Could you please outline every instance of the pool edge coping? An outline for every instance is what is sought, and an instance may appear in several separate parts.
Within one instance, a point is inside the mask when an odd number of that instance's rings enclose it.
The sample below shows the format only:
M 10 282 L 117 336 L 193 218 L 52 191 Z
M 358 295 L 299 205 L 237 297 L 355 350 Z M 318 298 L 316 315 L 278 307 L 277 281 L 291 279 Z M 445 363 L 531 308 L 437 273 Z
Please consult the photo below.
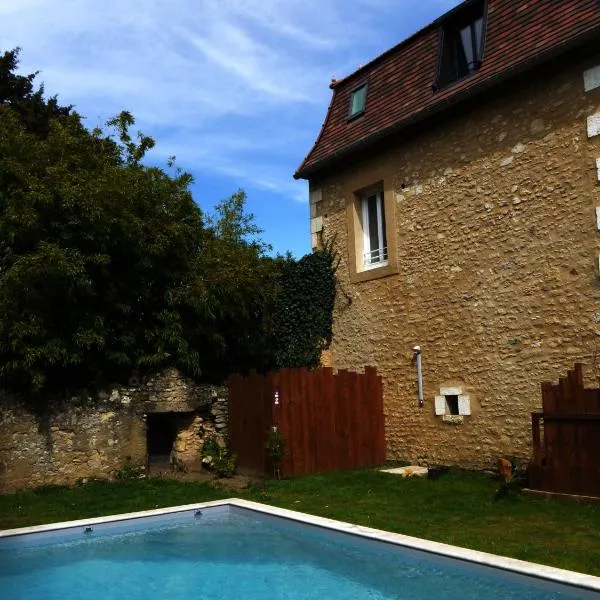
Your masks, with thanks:
M 307 524 L 343 533 L 357 535 L 364 538 L 385 542 L 437 555 L 546 580 L 565 585 L 569 585 L 600 593 L 600 577 L 480 551 L 373 528 L 268 505 L 237 498 L 219 500 L 99 517 L 5 530 L 0 530 L 0 539 L 34 533 L 41 533 L 70 528 L 88 526 L 111 522 L 116 522 L 213 507 L 231 506 Z

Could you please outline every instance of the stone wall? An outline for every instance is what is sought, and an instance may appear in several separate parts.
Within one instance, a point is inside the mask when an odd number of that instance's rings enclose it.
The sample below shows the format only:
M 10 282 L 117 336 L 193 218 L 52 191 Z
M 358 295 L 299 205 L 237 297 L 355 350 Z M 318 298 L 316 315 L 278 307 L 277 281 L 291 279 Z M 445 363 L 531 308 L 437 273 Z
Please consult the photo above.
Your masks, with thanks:
M 478 469 L 493 466 L 497 456 L 512 455 L 528 458 L 531 450 L 530 412 L 541 406 L 540 383 L 566 374 L 576 360 L 584 363 L 588 385 L 599 385 L 600 287 L 598 268 L 600 237 L 594 211 L 600 204 L 599 171 L 600 135 L 588 137 L 590 116 L 600 113 L 600 88 L 584 89 L 583 72 L 600 64 L 599 51 L 583 56 L 572 56 L 470 105 L 469 111 L 443 118 L 377 154 L 310 183 L 312 212 L 323 219 L 322 239 L 333 240 L 341 259 L 331 358 L 334 368 L 360 369 L 366 365 L 376 365 L 383 377 L 388 457 L 418 463 L 457 464 Z M 356 257 L 361 236 L 357 228 L 357 191 L 378 184 L 384 189 L 391 269 L 358 274 Z M 442 387 L 461 396 L 471 412 L 453 419 L 436 415 L 436 403 L 444 400 Z M 423 408 L 418 405 L 413 346 L 421 345 L 425 399 Z
M 214 433 L 221 439 L 227 434 L 227 391 L 225 387 L 197 384 L 173 370 L 169 370 L 146 382 L 138 383 L 99 393 L 97 398 L 73 399 L 67 408 L 38 419 L 13 399 L 1 397 L 0 419 L 0 492 L 48 484 L 70 484 L 83 479 L 112 477 L 127 464 L 145 469 L 147 465 L 147 419 L 149 414 L 164 413 L 181 414 L 181 426 L 177 433 L 173 446 L 174 454 L 180 465 L 197 463 L 204 435 Z

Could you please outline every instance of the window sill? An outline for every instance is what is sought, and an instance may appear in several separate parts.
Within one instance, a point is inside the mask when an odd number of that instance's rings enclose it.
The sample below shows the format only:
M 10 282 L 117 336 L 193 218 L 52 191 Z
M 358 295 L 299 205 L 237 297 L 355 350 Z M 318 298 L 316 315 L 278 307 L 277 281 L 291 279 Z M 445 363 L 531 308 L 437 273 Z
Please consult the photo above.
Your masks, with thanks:
M 348 116 L 346 120 L 348 124 L 349 123 L 355 121 L 361 117 L 363 117 L 365 113 L 364 109 L 363 111 L 362 111 L 351 116 Z
M 390 264 L 387 260 L 369 265 L 364 265 L 363 268 L 363 272 L 366 271 L 382 268 L 386 267 Z
M 463 415 L 443 415 L 442 418 L 442 422 L 445 423 L 454 425 L 458 425 L 463 424 L 464 420 L 464 419 Z
M 444 92 L 456 85 L 466 80 L 471 77 L 475 76 L 480 70 L 480 66 L 469 73 L 449 82 L 443 84 L 443 85 L 436 82 L 432 85 L 432 89 L 434 94 Z
M 353 283 L 367 281 L 381 278 L 396 274 L 398 273 L 397 266 L 387 261 L 384 265 L 380 265 L 363 268 L 363 270 L 351 273 L 350 278 Z

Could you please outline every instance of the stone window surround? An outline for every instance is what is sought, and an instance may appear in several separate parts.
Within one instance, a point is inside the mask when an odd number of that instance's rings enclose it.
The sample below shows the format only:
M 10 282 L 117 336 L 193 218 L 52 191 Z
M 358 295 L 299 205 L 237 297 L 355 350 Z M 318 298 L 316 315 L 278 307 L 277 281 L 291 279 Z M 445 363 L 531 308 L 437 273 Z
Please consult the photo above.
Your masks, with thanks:
M 376 279 L 398 273 L 396 246 L 396 238 L 397 234 L 395 214 L 396 208 L 394 191 L 389 180 L 373 177 L 368 173 L 355 174 L 351 177 L 347 178 L 343 190 L 345 200 L 348 237 L 348 260 L 350 281 L 354 283 Z M 365 192 L 379 187 L 383 193 L 383 204 L 385 213 L 388 256 L 387 264 L 376 267 L 365 267 L 363 263 L 363 248 L 364 240 L 362 224 L 360 199 Z
M 465 394 L 462 387 L 458 386 L 454 387 L 440 387 L 440 395 L 435 397 L 435 414 L 442 417 L 442 421 L 455 424 L 463 422 L 465 416 L 471 416 L 470 397 Z M 446 396 L 458 396 L 458 414 L 450 414 L 449 407 Z

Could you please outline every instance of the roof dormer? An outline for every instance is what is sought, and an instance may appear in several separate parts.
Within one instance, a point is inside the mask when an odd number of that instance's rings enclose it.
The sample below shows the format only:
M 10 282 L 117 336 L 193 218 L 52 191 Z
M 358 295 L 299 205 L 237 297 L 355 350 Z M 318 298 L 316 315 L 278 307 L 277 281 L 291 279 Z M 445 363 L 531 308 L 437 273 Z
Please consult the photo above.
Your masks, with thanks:
M 485 0 L 477 0 L 466 5 L 460 6 L 458 10 L 449 14 L 446 20 L 442 22 L 440 48 L 438 63 L 437 78 L 433 88 L 439 89 L 470 75 L 479 69 L 483 58 L 485 39 L 487 8 Z

